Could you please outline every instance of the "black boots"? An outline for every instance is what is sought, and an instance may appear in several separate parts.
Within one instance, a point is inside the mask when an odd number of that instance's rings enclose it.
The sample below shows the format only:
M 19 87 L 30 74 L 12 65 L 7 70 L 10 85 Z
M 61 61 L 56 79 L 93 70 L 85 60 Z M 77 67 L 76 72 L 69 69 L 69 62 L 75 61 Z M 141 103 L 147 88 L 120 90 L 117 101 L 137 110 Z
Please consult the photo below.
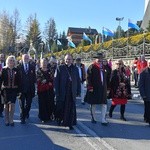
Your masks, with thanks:
M 126 121 L 126 118 L 124 116 L 125 109 L 125 105 L 121 105 L 120 110 L 121 115 L 120 119 L 124 121 Z
M 121 105 L 120 108 L 120 112 L 121 116 L 120 119 L 124 121 L 126 121 L 126 118 L 124 116 L 125 109 L 125 105 Z M 109 112 L 109 117 L 112 118 L 112 114 L 114 109 L 116 106 L 117 105 L 111 105 Z
M 109 112 L 109 117 L 112 118 L 112 114 L 114 109 L 116 106 L 117 105 L 111 105 Z

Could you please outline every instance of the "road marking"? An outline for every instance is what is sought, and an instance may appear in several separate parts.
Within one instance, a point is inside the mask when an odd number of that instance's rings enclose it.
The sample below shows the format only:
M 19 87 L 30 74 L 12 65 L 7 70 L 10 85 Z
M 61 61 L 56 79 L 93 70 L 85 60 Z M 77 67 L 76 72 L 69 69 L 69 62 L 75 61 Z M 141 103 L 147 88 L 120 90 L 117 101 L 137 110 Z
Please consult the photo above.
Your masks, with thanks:
M 14 136 L 0 137 L 0 140 L 12 139 L 19 138 L 29 137 L 34 136 L 40 136 L 40 134 L 30 134 L 26 135 Z
M 92 130 L 85 125 L 81 122 L 78 120 L 78 125 L 81 126 L 85 131 L 86 129 L 86 132 L 92 136 L 97 140 L 105 147 L 109 150 L 117 150 L 113 147 L 100 137 Z
M 86 134 L 84 134 L 76 127 L 74 127 L 74 128 L 77 134 L 78 132 L 79 136 L 83 138 L 94 150 L 102 150 L 98 145 L 93 142 L 91 142 L 93 141 L 89 139 Z

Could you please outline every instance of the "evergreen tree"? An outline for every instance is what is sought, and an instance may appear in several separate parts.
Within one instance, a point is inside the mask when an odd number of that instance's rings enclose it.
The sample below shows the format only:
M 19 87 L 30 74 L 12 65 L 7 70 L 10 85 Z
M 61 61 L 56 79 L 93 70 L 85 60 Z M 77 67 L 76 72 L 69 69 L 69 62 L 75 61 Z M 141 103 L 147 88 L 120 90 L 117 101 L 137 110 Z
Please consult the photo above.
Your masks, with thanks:
M 62 36 L 61 38 L 64 39 L 68 38 L 67 37 L 65 31 L 63 31 Z
M 47 42 L 48 42 L 50 48 L 51 50 L 51 47 L 56 39 L 58 38 L 58 34 L 57 33 L 55 20 L 52 18 L 50 18 L 45 25 L 45 29 L 44 34 L 45 37 Z
M 19 17 L 19 13 L 17 9 L 15 9 L 11 18 L 12 18 L 12 25 L 13 29 L 13 33 L 12 37 L 13 35 L 12 40 L 12 48 L 15 52 L 16 50 L 16 40 L 19 34 L 19 33 L 21 26 L 21 21 Z
M 116 30 L 114 38 L 118 38 L 125 37 L 125 33 L 121 26 L 118 26 Z
M 31 42 L 33 46 L 36 50 L 38 54 L 39 53 L 42 51 L 41 48 L 41 42 L 42 42 L 40 29 L 39 27 L 39 23 L 36 17 L 36 13 L 34 17 L 34 19 L 31 15 L 28 19 L 28 26 L 27 41 L 26 41 L 28 45 L 28 47 L 30 47 Z
M 51 52 L 53 52 L 53 53 L 58 51 L 58 49 L 57 42 L 55 40 L 51 46 Z
M 14 32 L 14 26 L 12 20 L 12 19 L 6 11 L 3 11 L 0 15 L 0 26 L 1 24 L 0 32 L 1 40 L 0 45 L 0 49 L 3 50 L 4 53 L 11 53 L 12 51 L 13 38 Z

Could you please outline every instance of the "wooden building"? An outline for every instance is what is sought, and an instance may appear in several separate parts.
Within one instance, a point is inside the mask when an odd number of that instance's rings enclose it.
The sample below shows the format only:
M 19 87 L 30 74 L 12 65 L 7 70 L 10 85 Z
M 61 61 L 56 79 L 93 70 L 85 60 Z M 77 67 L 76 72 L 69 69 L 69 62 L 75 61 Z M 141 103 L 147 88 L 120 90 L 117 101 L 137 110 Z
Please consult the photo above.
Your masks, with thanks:
M 96 29 L 93 29 L 89 27 L 90 28 L 80 28 L 70 27 L 68 28 L 67 37 L 73 41 L 73 43 L 77 44 L 76 45 L 80 44 L 82 39 L 83 39 L 83 34 L 84 32 L 87 36 L 91 37 L 95 37 L 94 36 L 98 35 L 98 33 Z

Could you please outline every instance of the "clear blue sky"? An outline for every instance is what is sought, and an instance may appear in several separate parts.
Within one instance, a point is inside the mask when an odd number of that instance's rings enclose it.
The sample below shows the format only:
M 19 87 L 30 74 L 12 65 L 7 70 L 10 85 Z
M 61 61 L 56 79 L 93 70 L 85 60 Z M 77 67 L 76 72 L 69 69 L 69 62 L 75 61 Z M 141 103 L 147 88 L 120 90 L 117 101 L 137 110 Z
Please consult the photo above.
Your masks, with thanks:
M 68 27 L 87 27 L 96 28 L 99 33 L 101 32 L 103 26 L 113 31 L 117 29 L 118 23 L 115 19 L 117 17 L 124 17 L 124 19 L 121 23 L 122 28 L 125 30 L 127 29 L 128 19 L 131 19 L 135 24 L 137 20 L 142 20 L 144 13 L 144 4 L 145 0 L 91 0 L 37 0 L 0 0 L 0 13 L 4 10 L 8 11 L 9 14 L 12 14 L 16 7 L 19 10 L 22 27 L 24 28 L 25 23 L 28 17 L 32 14 L 37 14 L 37 18 L 39 21 L 41 29 L 42 29 L 49 18 L 54 18 L 55 22 L 56 22 L 56 26 L 58 33 L 62 32 L 63 30 L 67 32 Z

